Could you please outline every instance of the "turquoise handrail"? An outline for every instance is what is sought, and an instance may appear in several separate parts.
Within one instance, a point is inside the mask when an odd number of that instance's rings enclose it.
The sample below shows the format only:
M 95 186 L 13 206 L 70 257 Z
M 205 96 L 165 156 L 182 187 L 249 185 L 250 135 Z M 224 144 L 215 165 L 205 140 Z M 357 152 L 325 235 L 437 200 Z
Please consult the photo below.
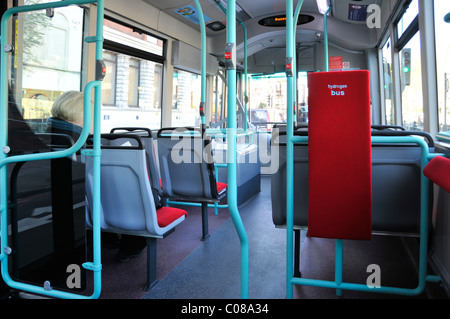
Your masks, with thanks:
M 227 189 L 229 211 L 240 240 L 241 250 L 241 299 L 247 299 L 249 292 L 249 247 L 247 235 L 237 206 L 237 181 L 236 175 L 237 171 L 236 162 L 236 77 L 236 66 L 227 69 L 228 95 L 228 107 L 227 130 L 227 154 L 228 174 L 227 179 L 228 191 Z M 227 43 L 235 46 L 236 42 L 236 0 L 227 0 Z
M 298 78 L 297 65 L 297 57 L 296 50 L 294 50 L 293 55 L 292 65 L 293 77 L 293 89 L 294 87 L 293 103 L 295 107 L 293 111 L 294 113 L 294 122 L 297 123 L 298 119 L 298 104 L 296 91 L 297 89 L 297 82 Z M 303 0 L 300 0 L 297 4 L 297 6 L 294 14 L 293 31 L 293 45 L 296 46 L 296 41 L 297 27 L 299 15 L 300 12 L 303 4 Z
M 244 31 L 244 88 L 245 86 L 244 95 L 244 130 L 247 131 L 248 127 L 248 55 L 247 57 L 248 47 L 247 43 L 248 39 L 248 33 L 246 25 L 241 21 L 237 20 L 242 27 Z M 217 1 L 216 2 L 216 3 L 222 11 L 227 15 L 227 11 L 224 7 L 221 2 Z
M 100 226 L 100 119 L 101 93 L 101 81 L 92 81 L 86 85 L 84 99 L 84 125 L 80 137 L 76 143 L 68 149 L 61 151 L 13 156 L 7 157 L 7 138 L 8 108 L 7 53 L 2 50 L 0 64 L 1 77 L 0 86 L 1 95 L 0 102 L 0 120 L 2 124 L 0 130 L 0 149 L 0 184 L 2 190 L 0 200 L 0 237 L 1 247 L 0 256 L 2 277 L 6 284 L 12 288 L 57 298 L 66 298 L 95 299 L 99 297 L 101 292 L 101 267 Z M 7 210 L 7 180 L 6 165 L 10 163 L 41 160 L 60 158 L 72 155 L 83 146 L 88 136 L 91 122 L 91 90 L 95 89 L 94 106 L 94 147 L 91 153 L 94 158 L 94 181 L 93 254 L 93 262 L 84 263 L 82 267 L 94 271 L 94 290 L 91 296 L 87 296 L 54 289 L 47 287 L 42 287 L 15 281 L 10 276 L 8 270 L 8 256 L 11 251 L 8 247 Z M 67 0 L 55 2 L 16 7 L 6 10 L 1 20 L 1 44 L 2 48 L 8 41 L 8 20 L 14 14 L 26 12 L 84 4 L 97 3 L 97 31 L 95 39 L 96 45 L 96 60 L 102 60 L 103 40 L 104 0 Z
M 244 130 L 247 131 L 248 127 L 248 55 L 247 57 L 248 51 L 248 47 L 247 43 L 248 33 L 247 28 L 243 22 L 239 21 L 240 25 L 243 27 L 244 33 Z
M 329 54 L 328 35 L 328 13 L 329 13 L 331 9 L 331 5 L 330 5 L 327 10 L 324 14 L 324 47 L 325 71 L 328 72 L 329 70 Z
M 204 130 L 206 121 L 205 120 L 204 108 L 206 101 L 206 36 L 205 21 L 203 13 L 202 8 L 198 0 L 194 0 L 198 13 L 200 29 L 201 29 L 201 89 L 200 112 L 201 120 L 202 134 Z
M 429 182 L 428 178 L 421 174 L 421 183 L 420 190 L 421 194 L 420 205 L 420 232 L 419 265 L 419 280 L 417 288 L 410 288 L 388 287 L 384 286 L 371 288 L 365 284 L 351 283 L 342 282 L 342 257 L 336 264 L 336 278 L 334 282 L 324 280 L 290 277 L 289 282 L 290 287 L 294 284 L 328 288 L 333 288 L 338 290 L 352 290 L 368 292 L 383 293 L 413 296 L 421 294 L 424 290 L 427 282 L 438 282 L 442 280 L 439 276 L 427 275 L 427 258 L 428 236 L 428 208 L 429 200 L 428 196 Z M 417 144 L 421 149 L 421 170 L 422 172 L 430 159 L 440 154 L 430 154 L 428 146 L 424 140 L 418 137 L 413 136 L 399 137 L 383 137 L 372 137 L 372 144 L 391 143 L 401 143 Z M 296 136 L 292 142 L 304 143 L 308 143 L 308 137 L 304 137 Z M 293 220 L 287 220 L 289 227 L 293 227 Z M 342 251 L 342 244 L 340 248 L 337 252 Z M 286 252 L 292 254 L 291 249 Z
M 291 279 L 293 276 L 293 231 L 293 188 L 294 190 L 293 144 L 292 140 L 293 136 L 293 98 L 294 94 L 293 81 L 293 76 L 287 76 L 287 111 L 286 154 L 286 208 L 287 232 L 286 243 L 287 247 L 286 266 L 286 285 L 286 294 L 288 299 L 293 299 L 293 286 L 291 283 Z M 293 59 L 294 54 L 293 31 L 293 0 L 286 0 L 286 60 Z

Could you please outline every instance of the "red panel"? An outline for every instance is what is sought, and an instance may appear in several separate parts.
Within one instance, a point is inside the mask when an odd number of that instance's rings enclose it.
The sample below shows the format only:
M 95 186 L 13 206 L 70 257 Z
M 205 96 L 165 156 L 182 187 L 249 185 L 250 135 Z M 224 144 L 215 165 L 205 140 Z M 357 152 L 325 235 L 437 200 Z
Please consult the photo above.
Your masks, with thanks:
M 372 199 L 370 101 L 369 71 L 345 71 L 343 72 L 321 72 L 308 74 L 309 100 L 309 216 L 308 235 L 314 237 L 369 240 L 372 235 Z
M 448 192 L 450 192 L 450 159 L 441 156 L 437 156 L 430 161 L 427 165 L 424 170 L 424 175 L 430 179 L 434 183 L 438 185 L 444 189 Z

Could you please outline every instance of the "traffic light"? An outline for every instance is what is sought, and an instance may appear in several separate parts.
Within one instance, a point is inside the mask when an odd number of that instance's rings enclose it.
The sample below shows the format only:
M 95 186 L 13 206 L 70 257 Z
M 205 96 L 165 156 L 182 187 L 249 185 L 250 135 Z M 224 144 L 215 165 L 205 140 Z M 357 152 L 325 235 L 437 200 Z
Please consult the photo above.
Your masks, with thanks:
M 402 84 L 405 86 L 409 86 L 410 84 L 411 64 L 411 49 L 409 48 L 404 48 L 401 52 L 401 66 Z

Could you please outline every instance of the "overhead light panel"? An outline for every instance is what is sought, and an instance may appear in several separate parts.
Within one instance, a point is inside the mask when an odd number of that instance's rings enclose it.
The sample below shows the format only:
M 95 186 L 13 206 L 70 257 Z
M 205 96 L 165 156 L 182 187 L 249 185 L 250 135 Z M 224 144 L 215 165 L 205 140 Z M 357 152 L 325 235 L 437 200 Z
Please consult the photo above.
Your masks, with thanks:
M 319 12 L 322 14 L 326 14 L 324 13 L 328 10 L 329 6 L 328 0 L 316 0 Z
M 213 31 L 219 31 L 224 29 L 227 27 L 220 21 L 215 21 L 206 25 L 207 27 Z
M 251 18 L 249 14 L 236 2 L 236 16 L 239 21 L 243 22 L 250 19 Z M 225 0 L 213 0 L 217 3 L 222 5 L 224 9 L 227 9 L 227 1 Z

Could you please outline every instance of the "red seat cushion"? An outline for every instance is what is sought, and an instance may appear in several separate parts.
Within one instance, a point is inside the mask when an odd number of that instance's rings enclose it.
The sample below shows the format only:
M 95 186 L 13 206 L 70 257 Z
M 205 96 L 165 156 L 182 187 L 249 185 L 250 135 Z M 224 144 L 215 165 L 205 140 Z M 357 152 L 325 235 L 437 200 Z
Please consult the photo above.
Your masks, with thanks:
M 309 100 L 309 188 L 309 201 L 308 234 L 312 237 L 318 237 L 342 239 L 355 239 L 366 240 L 371 238 L 372 226 L 372 199 L 370 101 L 369 71 L 347 71 L 345 72 L 324 72 L 312 73 L 308 74 Z
M 450 192 L 450 159 L 441 156 L 437 156 L 432 159 L 426 166 L 424 170 L 424 175 L 430 179 L 434 183 L 438 185 L 444 189 L 448 192 Z
M 227 188 L 227 184 L 226 183 L 218 182 L 217 183 L 217 192 L 219 193 L 223 190 Z
M 181 209 L 176 208 L 172 207 L 163 207 L 159 209 L 158 208 L 157 213 L 158 225 L 161 227 L 165 227 L 169 225 L 176 220 L 184 215 L 185 216 L 187 216 L 187 212 Z

